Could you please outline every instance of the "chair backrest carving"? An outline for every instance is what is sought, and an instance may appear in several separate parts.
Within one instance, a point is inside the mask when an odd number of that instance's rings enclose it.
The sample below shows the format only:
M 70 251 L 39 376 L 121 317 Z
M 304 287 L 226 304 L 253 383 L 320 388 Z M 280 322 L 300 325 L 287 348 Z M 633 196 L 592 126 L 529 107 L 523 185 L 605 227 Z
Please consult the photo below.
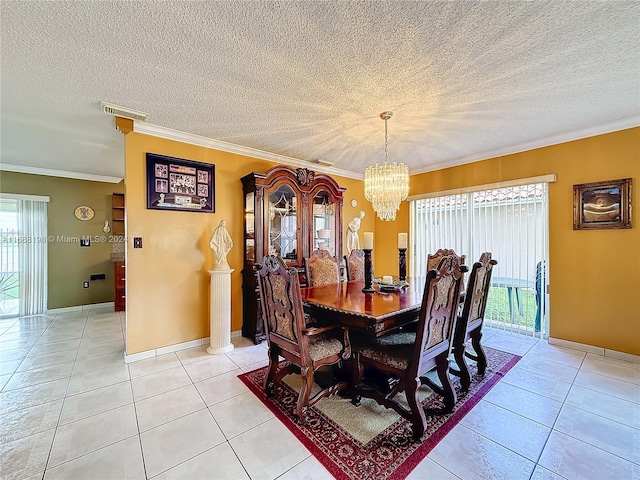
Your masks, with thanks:
M 293 268 L 288 269 L 281 257 L 274 255 L 264 257 L 262 264 L 257 271 L 259 290 L 265 330 L 268 340 L 272 341 L 272 335 L 276 335 L 294 344 L 298 343 L 304 323 L 303 305 L 300 292 L 300 287 L 297 270 Z
M 353 249 L 348 256 L 344 256 L 347 274 L 347 278 L 349 281 L 354 280 L 364 280 L 364 251 L 360 249 Z
M 314 250 L 309 258 L 305 258 L 305 264 L 308 286 L 318 286 L 330 284 L 336 284 L 340 282 L 340 271 L 337 260 L 326 250 Z
M 432 269 L 427 272 L 426 284 L 418 323 L 414 361 L 420 362 L 417 366 L 420 373 L 422 358 L 428 359 L 433 357 L 434 350 L 449 349 L 457 316 L 463 273 L 467 268 L 460 265 L 459 257 L 455 255 L 441 257 L 438 269 Z
M 433 254 L 429 254 L 427 257 L 427 271 L 434 269 L 437 269 L 443 257 L 452 255 L 457 256 L 456 252 L 452 249 L 439 249 Z M 464 256 L 459 256 L 459 261 L 461 265 L 464 264 Z

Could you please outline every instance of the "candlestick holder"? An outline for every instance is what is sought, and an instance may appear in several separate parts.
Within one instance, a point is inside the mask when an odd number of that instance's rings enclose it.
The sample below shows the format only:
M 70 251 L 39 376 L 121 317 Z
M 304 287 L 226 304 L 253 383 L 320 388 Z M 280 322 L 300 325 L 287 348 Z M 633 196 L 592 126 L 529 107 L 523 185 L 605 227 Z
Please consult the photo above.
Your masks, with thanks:
M 398 248 L 399 256 L 399 281 L 402 281 L 400 282 L 406 281 L 406 252 L 407 248 Z
M 372 249 L 363 249 L 364 255 L 364 287 L 361 291 L 365 293 L 370 293 L 375 292 L 372 286 L 372 264 L 371 255 Z

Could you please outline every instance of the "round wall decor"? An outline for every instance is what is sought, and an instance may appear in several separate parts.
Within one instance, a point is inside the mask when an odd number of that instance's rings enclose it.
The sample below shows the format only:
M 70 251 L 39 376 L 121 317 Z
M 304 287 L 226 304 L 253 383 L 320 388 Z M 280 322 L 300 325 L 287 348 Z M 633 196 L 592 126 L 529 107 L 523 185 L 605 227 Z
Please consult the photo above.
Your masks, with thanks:
M 93 209 L 91 207 L 87 206 L 80 206 L 75 209 L 74 214 L 77 219 L 84 221 L 90 220 L 94 217 L 95 213 Z

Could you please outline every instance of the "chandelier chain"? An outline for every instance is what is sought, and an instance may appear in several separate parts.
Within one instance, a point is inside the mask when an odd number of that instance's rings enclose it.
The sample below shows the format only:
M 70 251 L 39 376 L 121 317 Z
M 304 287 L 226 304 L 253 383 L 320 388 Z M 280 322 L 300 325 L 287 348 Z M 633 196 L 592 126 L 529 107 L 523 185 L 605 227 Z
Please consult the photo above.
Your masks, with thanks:
M 388 144 L 387 125 L 387 118 L 384 119 L 385 123 L 385 164 L 387 163 L 388 159 Z

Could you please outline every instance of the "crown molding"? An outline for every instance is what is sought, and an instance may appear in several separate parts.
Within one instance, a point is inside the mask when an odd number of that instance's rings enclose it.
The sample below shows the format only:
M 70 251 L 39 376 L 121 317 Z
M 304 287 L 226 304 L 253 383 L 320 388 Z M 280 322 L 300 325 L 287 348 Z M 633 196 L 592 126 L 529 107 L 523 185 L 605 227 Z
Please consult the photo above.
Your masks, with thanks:
M 116 177 L 92 174 L 59 170 L 41 168 L 0 163 L 0 170 L 21 173 L 67 178 L 82 180 L 112 183 L 118 183 L 124 179 L 121 177 Z
M 291 157 L 272 153 L 252 148 L 217 140 L 139 121 L 134 121 L 134 132 L 158 137 L 194 145 L 260 159 L 279 164 L 283 164 L 297 167 L 312 168 L 317 172 L 322 173 L 360 180 L 364 180 L 364 174 L 322 165 L 323 164 L 306 161 Z
M 640 116 L 633 116 L 613 122 L 595 127 L 591 127 L 573 132 L 556 135 L 528 142 L 479 153 L 455 159 L 447 160 L 428 165 L 423 168 L 411 170 L 409 174 L 414 175 L 476 162 L 489 159 L 518 153 L 586 138 L 605 134 L 623 130 L 640 126 Z

